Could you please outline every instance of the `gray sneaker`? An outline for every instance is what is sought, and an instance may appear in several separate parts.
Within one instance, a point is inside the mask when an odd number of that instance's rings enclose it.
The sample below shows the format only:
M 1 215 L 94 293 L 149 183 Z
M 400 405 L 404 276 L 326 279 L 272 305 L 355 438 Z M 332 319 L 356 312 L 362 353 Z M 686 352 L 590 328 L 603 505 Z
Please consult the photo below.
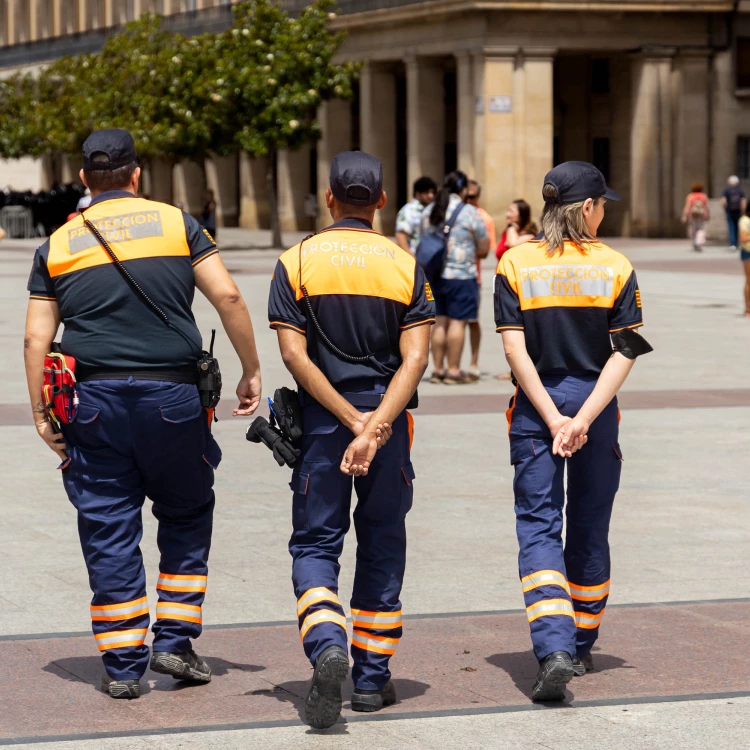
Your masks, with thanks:
M 574 670 L 572 658 L 566 651 L 556 651 L 546 657 L 541 663 L 532 692 L 532 700 L 541 702 L 552 701 L 562 701 L 565 697 L 566 687 L 574 675 Z
M 153 652 L 150 664 L 151 670 L 158 673 L 170 675 L 175 679 L 189 681 L 206 683 L 211 681 L 212 675 L 210 667 L 192 649 L 190 651 L 184 654 L 175 654 L 167 652 Z
M 102 679 L 101 691 L 107 693 L 114 699 L 135 699 L 139 698 L 141 693 L 140 688 L 140 684 L 138 680 L 115 680 L 106 674 Z

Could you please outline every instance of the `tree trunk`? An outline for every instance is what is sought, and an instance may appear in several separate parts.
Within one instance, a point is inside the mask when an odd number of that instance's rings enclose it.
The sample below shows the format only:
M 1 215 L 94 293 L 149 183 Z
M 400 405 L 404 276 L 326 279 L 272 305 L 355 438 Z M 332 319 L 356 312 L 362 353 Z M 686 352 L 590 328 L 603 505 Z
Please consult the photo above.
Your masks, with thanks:
M 266 166 L 266 183 L 268 195 L 270 226 L 272 234 L 272 247 L 275 249 L 283 249 L 283 241 L 281 233 L 278 205 L 277 174 L 276 169 L 276 151 L 270 151 L 267 157 Z

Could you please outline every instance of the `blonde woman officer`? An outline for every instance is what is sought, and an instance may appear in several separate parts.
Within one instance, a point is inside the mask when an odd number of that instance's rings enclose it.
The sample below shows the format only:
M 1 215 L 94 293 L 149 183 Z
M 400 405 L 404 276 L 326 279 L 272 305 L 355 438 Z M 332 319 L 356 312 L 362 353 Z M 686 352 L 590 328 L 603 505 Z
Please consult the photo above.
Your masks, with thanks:
M 541 665 L 531 694 L 534 701 L 562 701 L 569 679 L 592 668 L 590 651 L 597 637 L 610 588 L 609 525 L 613 503 L 619 484 L 622 456 L 618 441 L 619 414 L 616 395 L 631 370 L 636 357 L 652 349 L 635 330 L 643 324 L 640 294 L 634 270 L 626 257 L 596 239 L 607 201 L 621 198 L 607 186 L 601 171 L 586 162 L 567 162 L 547 173 L 543 189 L 542 236 L 507 251 L 500 260 L 495 281 L 495 318 L 518 388 L 508 411 L 511 461 L 515 468 L 514 490 L 519 544 L 519 569 L 535 655 Z M 562 538 L 565 491 L 563 480 L 566 462 L 568 472 L 565 544 Z

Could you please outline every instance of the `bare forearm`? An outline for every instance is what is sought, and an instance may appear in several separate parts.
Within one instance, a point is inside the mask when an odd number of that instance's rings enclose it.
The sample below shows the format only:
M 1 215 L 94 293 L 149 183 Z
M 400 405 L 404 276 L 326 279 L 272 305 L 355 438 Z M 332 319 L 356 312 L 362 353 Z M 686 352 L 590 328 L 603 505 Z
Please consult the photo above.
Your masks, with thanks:
M 506 359 L 519 385 L 547 425 L 559 416 L 559 412 L 557 408 L 543 385 L 534 365 L 525 348 L 515 347 L 506 350 Z
M 428 364 L 421 356 L 417 355 L 405 359 L 393 378 L 380 405 L 376 410 L 371 420 L 373 426 L 386 423 L 393 424 L 394 420 L 401 414 L 417 389 L 418 385 L 424 374 Z
M 29 397 L 35 422 L 44 421 L 44 413 L 41 396 L 44 379 L 43 369 L 45 356 L 49 352 L 52 341 L 47 342 L 27 335 L 24 346 L 24 358 Z
M 604 367 L 591 394 L 579 411 L 579 415 L 585 419 L 588 424 L 592 423 L 612 400 L 624 383 L 636 361 L 629 359 L 618 352 L 615 352 Z
M 399 246 L 407 252 L 411 253 L 411 250 L 409 242 L 409 238 L 407 234 L 402 231 L 398 231 L 395 236 L 396 242 Z
M 235 301 L 230 301 L 217 307 L 224 328 L 242 364 L 243 373 L 250 375 L 257 375 L 260 371 L 260 367 L 253 328 L 250 316 L 245 301 L 241 297 Z

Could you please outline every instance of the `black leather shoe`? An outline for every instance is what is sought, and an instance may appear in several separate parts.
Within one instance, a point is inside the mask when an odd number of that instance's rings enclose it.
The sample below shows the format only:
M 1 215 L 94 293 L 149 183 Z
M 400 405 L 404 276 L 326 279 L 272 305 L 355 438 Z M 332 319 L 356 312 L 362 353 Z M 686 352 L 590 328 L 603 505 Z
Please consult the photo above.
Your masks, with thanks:
M 347 677 L 349 669 L 349 660 L 346 652 L 341 646 L 329 646 L 317 659 L 311 685 L 305 703 L 305 719 L 308 725 L 316 729 L 325 729 L 334 725 L 339 717 L 342 707 L 341 685 Z
M 395 704 L 397 699 L 394 685 L 390 680 L 383 690 L 378 691 L 370 690 L 359 690 L 355 688 L 352 694 L 351 701 L 351 707 L 353 711 L 364 712 L 375 712 L 380 710 L 385 707 Z
M 532 701 L 562 701 L 565 696 L 566 686 L 575 674 L 571 655 L 564 651 L 556 651 L 549 655 L 541 662 L 539 671 L 536 678 L 532 692 Z
M 105 673 L 102 682 L 102 692 L 108 693 L 112 698 L 119 699 L 136 699 L 140 697 L 140 684 L 138 680 L 115 680 Z
M 150 662 L 151 670 L 158 673 L 170 675 L 175 679 L 196 682 L 210 682 L 212 677 L 211 668 L 191 649 L 190 651 L 184 654 L 176 654 L 165 652 L 154 652 Z
M 590 652 L 582 656 L 573 658 L 574 676 L 578 677 L 595 671 L 593 663 L 593 659 Z

